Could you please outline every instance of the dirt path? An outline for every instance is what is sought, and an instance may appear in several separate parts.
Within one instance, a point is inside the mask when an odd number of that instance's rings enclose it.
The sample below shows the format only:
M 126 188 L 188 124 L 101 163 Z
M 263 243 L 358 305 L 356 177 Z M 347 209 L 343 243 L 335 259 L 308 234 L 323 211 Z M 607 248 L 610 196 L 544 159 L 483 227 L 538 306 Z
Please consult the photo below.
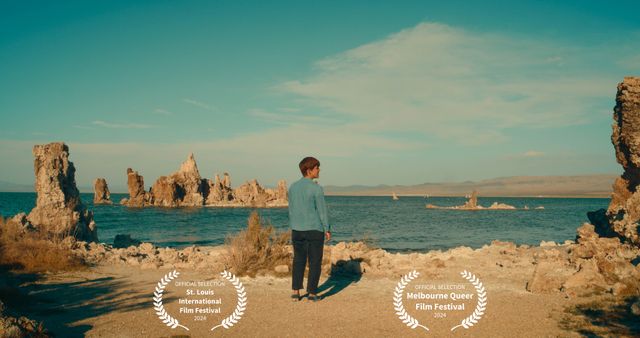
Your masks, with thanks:
M 241 279 L 247 291 L 248 305 L 245 313 L 235 325 L 228 329 L 219 328 L 213 332 L 209 329 L 233 312 L 237 301 L 236 291 L 230 283 L 218 289 L 217 294 L 224 299 L 221 314 L 207 316 L 207 320 L 195 322 L 192 315 L 180 314 L 177 300 L 185 291 L 169 283 L 164 296 L 165 309 L 183 324 L 189 327 L 189 332 L 180 327 L 173 330 L 162 323 L 153 309 L 152 294 L 158 282 L 169 270 L 144 270 L 121 266 L 104 266 L 81 272 L 54 275 L 25 287 L 32 299 L 38 300 L 32 304 L 31 317 L 44 321 L 46 327 L 60 337 L 160 337 L 179 336 L 203 337 L 224 335 L 243 337 L 340 337 L 365 336 L 369 337 L 426 336 L 522 337 L 577 336 L 579 334 L 562 330 L 559 324 L 570 301 L 558 295 L 542 295 L 525 292 L 521 278 L 504 279 L 497 271 L 478 272 L 478 276 L 485 276 L 483 281 L 487 291 L 486 312 L 476 324 L 468 329 L 460 328 L 451 333 L 450 328 L 472 313 L 477 304 L 476 300 L 467 302 L 466 311 L 440 311 L 448 314 L 447 318 L 434 318 L 434 311 L 417 311 L 409 300 L 404 301 L 408 313 L 430 329 L 429 333 L 421 328 L 411 329 L 400 321 L 394 310 L 393 297 L 394 289 L 400 279 L 364 276 L 359 280 L 344 278 L 321 279 L 326 297 L 315 304 L 306 300 L 294 303 L 289 298 L 290 279 L 284 278 L 262 277 Z M 413 286 L 443 283 L 465 283 L 453 268 L 452 272 L 430 277 L 427 273 L 408 284 L 406 292 Z M 212 272 L 182 271 L 179 279 L 185 281 L 223 280 Z

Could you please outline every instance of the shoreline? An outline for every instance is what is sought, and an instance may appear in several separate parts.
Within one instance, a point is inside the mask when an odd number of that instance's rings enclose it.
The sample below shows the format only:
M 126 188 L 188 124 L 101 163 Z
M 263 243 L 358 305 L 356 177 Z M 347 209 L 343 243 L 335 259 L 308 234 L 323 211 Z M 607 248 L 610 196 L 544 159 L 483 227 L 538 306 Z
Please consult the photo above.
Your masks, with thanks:
M 588 309 L 627 299 L 611 293 L 580 293 L 581 286 L 576 289 L 553 290 L 553 280 L 540 279 L 540 266 L 579 248 L 581 244 L 573 242 L 560 245 L 527 246 L 506 242 L 495 241 L 480 248 L 458 247 L 447 250 L 431 250 L 425 253 L 393 253 L 369 247 L 360 242 L 340 242 L 326 248 L 320 285 L 322 300 L 316 304 L 306 301 L 292 304 L 288 298 L 291 278 L 289 274 L 272 271 L 250 277 L 239 277 L 247 291 L 249 303 L 244 317 L 225 334 L 232 336 L 253 336 L 280 337 L 310 329 L 309 323 L 335 323 L 335 325 L 314 325 L 313 330 L 318 337 L 363 335 L 370 336 L 423 336 L 424 332 L 411 330 L 396 316 L 392 301 L 394 289 L 402 276 L 413 270 L 420 271 L 421 277 L 416 279 L 414 289 L 421 285 L 464 283 L 459 271 L 468 270 L 474 273 L 486 286 L 488 303 L 486 314 L 466 333 L 476 336 L 509 337 L 530 337 L 549 336 L 578 337 L 581 333 L 605 334 L 612 328 L 597 326 Z M 131 337 L 146 336 L 162 336 L 185 333 L 166 327 L 154 312 L 150 296 L 161 277 L 174 270 L 180 272 L 185 281 L 212 281 L 225 267 L 222 263 L 226 245 L 192 247 L 181 250 L 152 247 L 148 242 L 118 250 L 117 260 L 102 256 L 101 263 L 79 271 L 46 274 L 39 280 L 21 286 L 36 305 L 25 308 L 31 317 L 42 321 L 53 332 L 62 336 L 112 337 L 127 331 Z M 450 318 L 427 318 L 414 308 L 407 306 L 407 311 L 418 318 L 437 336 L 459 336 L 458 332 L 450 332 L 449 328 L 456 325 L 455 311 L 449 311 Z M 167 291 L 166 308 L 190 328 L 189 335 L 210 335 L 208 327 L 199 326 L 177 311 L 176 289 Z M 103 245 L 93 244 L 82 244 L 73 251 L 89 254 L 102 252 Z M 144 262 L 154 257 L 173 260 L 159 266 Z M 232 313 L 231 305 L 226 300 L 221 313 Z M 211 315 L 209 328 L 223 317 Z M 465 311 L 470 312 L 475 304 L 471 302 Z M 371 321 L 372 311 L 379 320 Z M 358 308 L 375 310 L 360 312 Z M 527 321 L 521 317 L 526 312 Z M 41 298 L 49 301 L 34 301 Z M 293 315 L 298 320 L 290 321 Z

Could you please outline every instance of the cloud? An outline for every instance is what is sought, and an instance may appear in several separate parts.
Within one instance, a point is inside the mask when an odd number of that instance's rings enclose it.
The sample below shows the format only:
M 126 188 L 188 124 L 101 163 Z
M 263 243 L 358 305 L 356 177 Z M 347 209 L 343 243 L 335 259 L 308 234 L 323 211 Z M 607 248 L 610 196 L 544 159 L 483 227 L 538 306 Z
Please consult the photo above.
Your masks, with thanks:
M 173 112 L 163 109 L 158 108 L 153 111 L 153 112 L 157 114 L 164 115 L 166 116 L 173 115 Z
M 88 130 L 94 130 L 95 128 L 87 126 L 79 125 L 73 125 L 74 128 Z
M 183 101 L 184 102 L 201 108 L 212 111 L 214 110 L 214 108 L 207 104 L 193 99 L 188 98 L 184 98 Z
M 259 108 L 253 108 L 247 111 L 248 115 L 274 124 L 291 126 L 308 125 L 334 125 L 343 121 L 339 119 L 333 119 L 329 117 L 306 114 L 296 111 L 283 112 L 282 110 L 276 113 L 267 111 Z
M 545 153 L 540 151 L 530 150 L 522 154 L 523 157 L 540 157 L 545 156 Z
M 301 109 L 300 108 L 286 107 L 282 107 L 277 109 L 279 110 L 279 111 L 287 113 L 293 113 L 301 111 Z
M 505 130 L 512 128 L 548 128 L 570 126 L 585 123 L 589 120 L 593 102 L 609 96 L 611 87 L 616 80 L 595 72 L 591 67 L 583 67 L 576 71 L 558 67 L 558 63 L 567 62 L 565 55 L 576 55 L 575 50 L 549 42 L 467 31 L 438 23 L 422 23 L 414 27 L 403 30 L 378 41 L 366 44 L 316 62 L 313 73 L 305 78 L 287 81 L 279 84 L 276 88 L 305 103 L 307 108 L 336 114 L 350 121 L 351 129 L 369 133 L 421 133 L 425 138 L 467 145 L 506 142 Z M 581 60 L 571 60 L 579 66 Z
M 143 129 L 152 128 L 155 126 L 146 124 L 128 123 L 123 124 L 121 123 L 115 123 L 107 122 L 100 120 L 96 120 L 91 122 L 91 124 L 107 128 L 120 129 Z

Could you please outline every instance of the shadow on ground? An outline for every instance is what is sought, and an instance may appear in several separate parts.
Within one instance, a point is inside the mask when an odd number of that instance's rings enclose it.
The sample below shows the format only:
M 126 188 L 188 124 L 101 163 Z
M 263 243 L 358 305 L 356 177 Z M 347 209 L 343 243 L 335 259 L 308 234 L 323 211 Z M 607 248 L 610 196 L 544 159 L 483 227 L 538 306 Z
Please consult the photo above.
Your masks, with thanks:
M 567 318 L 561 323 L 564 329 L 573 331 L 587 337 L 600 337 L 604 336 L 621 337 L 640 337 L 640 315 L 633 314 L 631 310 L 632 305 L 640 300 L 640 297 L 630 297 L 623 300 L 617 301 L 612 300 L 595 302 L 585 304 L 581 304 L 567 310 L 568 314 Z
M 340 260 L 331 266 L 331 271 L 328 279 L 318 287 L 318 294 L 323 298 L 330 297 L 340 292 L 350 285 L 359 281 L 362 277 L 361 258 L 352 258 L 349 260 Z
M 0 298 L 14 315 L 21 315 L 43 322 L 48 331 L 58 337 L 83 337 L 93 326 L 76 323 L 107 313 L 131 311 L 150 307 L 149 296 L 144 294 L 129 293 L 133 286 L 114 277 L 90 278 L 77 277 L 77 281 L 56 282 L 51 275 L 45 283 L 38 283 L 44 280 L 40 276 L 33 274 L 22 274 L 10 271 L 6 268 L 0 268 Z

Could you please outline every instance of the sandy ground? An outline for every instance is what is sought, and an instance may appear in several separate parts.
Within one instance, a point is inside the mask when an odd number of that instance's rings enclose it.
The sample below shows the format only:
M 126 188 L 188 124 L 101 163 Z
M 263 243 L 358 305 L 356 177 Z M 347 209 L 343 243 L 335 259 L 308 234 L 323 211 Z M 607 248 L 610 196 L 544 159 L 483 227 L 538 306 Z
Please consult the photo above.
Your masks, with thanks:
M 290 299 L 290 279 L 264 276 L 240 279 L 246 289 L 248 302 L 246 311 L 237 323 L 228 329 L 209 330 L 233 312 L 237 302 L 236 290 L 229 282 L 215 290 L 223 302 L 220 314 L 211 314 L 197 321 L 194 315 L 179 314 L 178 298 L 184 297 L 185 289 L 169 283 L 163 298 L 165 309 L 183 325 L 189 327 L 189 331 L 179 327 L 172 329 L 164 324 L 155 313 L 152 298 L 154 290 L 161 278 L 172 269 L 146 270 L 120 265 L 101 266 L 78 272 L 48 275 L 35 281 L 24 283 L 20 288 L 28 294 L 30 302 L 23 308 L 31 318 L 44 321 L 46 327 L 59 337 L 200 337 L 217 336 L 260 337 L 405 337 L 420 336 L 455 337 L 462 336 L 485 337 L 571 337 L 592 332 L 586 327 L 576 328 L 576 316 L 570 316 L 566 310 L 589 299 L 570 299 L 560 293 L 548 294 L 532 294 L 524 289 L 533 267 L 524 265 L 507 268 L 491 262 L 479 262 L 471 258 L 449 259 L 446 265 L 436 270 L 413 267 L 422 274 L 407 285 L 405 293 L 418 285 L 464 284 L 468 292 L 477 295 L 474 287 L 458 274 L 465 269 L 473 271 L 486 287 L 487 295 L 486 310 L 476 324 L 468 328 L 450 329 L 472 313 L 478 302 L 474 299 L 466 302 L 466 311 L 440 311 L 448 317 L 435 319 L 435 311 L 417 311 L 409 300 L 404 300 L 405 310 L 422 325 L 429 327 L 429 332 L 421 328 L 411 329 L 398 318 L 393 302 L 394 290 L 403 274 L 394 277 L 370 276 L 365 272 L 361 278 L 345 276 L 337 278 L 322 276 L 320 290 L 326 296 L 319 302 L 302 301 L 293 303 Z M 174 281 L 224 281 L 217 271 L 182 270 Z

